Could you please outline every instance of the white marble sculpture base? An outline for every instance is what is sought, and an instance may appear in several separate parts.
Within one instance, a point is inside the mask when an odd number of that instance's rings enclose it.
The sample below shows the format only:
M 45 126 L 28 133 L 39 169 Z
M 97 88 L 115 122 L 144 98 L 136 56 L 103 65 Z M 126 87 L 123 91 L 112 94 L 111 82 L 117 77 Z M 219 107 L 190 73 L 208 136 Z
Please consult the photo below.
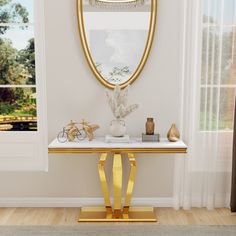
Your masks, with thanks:
M 114 137 L 111 135 L 106 135 L 105 140 L 106 143 L 128 143 L 130 142 L 130 138 L 129 135 L 126 135 L 122 137 Z

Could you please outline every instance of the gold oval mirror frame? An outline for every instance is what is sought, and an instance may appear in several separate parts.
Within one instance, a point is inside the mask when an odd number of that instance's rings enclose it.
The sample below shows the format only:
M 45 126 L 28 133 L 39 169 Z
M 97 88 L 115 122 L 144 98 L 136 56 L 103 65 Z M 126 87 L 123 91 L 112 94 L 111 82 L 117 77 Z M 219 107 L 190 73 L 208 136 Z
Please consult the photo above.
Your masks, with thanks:
M 150 52 L 154 36 L 156 24 L 157 12 L 157 7 L 158 3 L 156 2 L 159 0 L 151 0 L 150 16 L 150 20 L 147 39 L 144 51 L 140 61 L 136 69 L 133 73 L 128 80 L 123 83 L 119 84 L 121 88 L 125 88 L 128 85 L 134 82 L 140 74 L 146 62 Z M 83 0 L 77 0 L 77 7 L 76 5 L 77 12 L 78 26 L 83 50 L 87 61 L 93 73 L 96 77 L 102 84 L 108 88 L 113 89 L 114 89 L 115 85 L 111 83 L 104 79 L 102 75 L 99 73 L 91 55 L 86 36 L 84 23 L 83 10 Z

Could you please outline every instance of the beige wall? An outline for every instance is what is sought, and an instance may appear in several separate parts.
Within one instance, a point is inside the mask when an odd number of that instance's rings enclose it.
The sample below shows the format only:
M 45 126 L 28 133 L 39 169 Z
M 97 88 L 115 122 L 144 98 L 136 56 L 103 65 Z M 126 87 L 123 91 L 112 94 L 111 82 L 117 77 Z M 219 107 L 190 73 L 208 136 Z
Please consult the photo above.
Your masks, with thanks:
M 100 124 L 101 128 L 96 134 L 105 135 L 108 131 L 108 126 L 112 116 L 104 95 L 104 87 L 95 79 L 86 62 L 82 50 L 77 29 L 75 0 L 51 0 L 46 2 L 46 42 L 48 113 L 49 141 L 53 139 L 58 132 L 70 119 L 77 120 L 84 118 L 90 121 Z M 149 59 L 139 79 L 133 84 L 131 94 L 132 100 L 141 103 L 139 110 L 129 116 L 127 120 L 128 133 L 132 135 L 140 135 L 144 129 L 145 118 L 151 116 L 155 117 L 157 130 L 162 136 L 166 135 L 168 129 L 172 122 L 179 123 L 180 81 L 179 61 L 180 57 L 179 41 L 180 35 L 180 0 L 159 0 L 158 18 L 155 38 Z M 49 155 L 49 173 L 0 173 L 0 197 L 101 197 L 97 171 L 97 155 L 63 155 Z M 140 197 L 172 197 L 174 161 L 172 155 L 138 155 L 138 167 L 137 180 L 133 196 Z M 124 169 L 126 176 L 128 170 L 125 166 Z

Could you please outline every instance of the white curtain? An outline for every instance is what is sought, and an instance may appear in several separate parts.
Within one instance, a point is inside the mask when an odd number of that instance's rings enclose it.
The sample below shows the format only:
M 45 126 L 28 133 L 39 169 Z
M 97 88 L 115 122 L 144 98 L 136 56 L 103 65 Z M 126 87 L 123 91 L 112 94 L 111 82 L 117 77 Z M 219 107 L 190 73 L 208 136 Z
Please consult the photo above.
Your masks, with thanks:
M 185 2 L 185 16 L 186 26 L 184 32 L 183 70 L 182 95 L 182 126 L 181 128 L 182 138 L 188 145 L 188 154 L 183 158 L 176 158 L 175 167 L 174 198 L 174 206 L 177 210 L 181 207 L 188 209 L 192 207 L 206 207 L 210 209 L 217 207 L 229 207 L 230 193 L 232 156 L 233 120 L 234 102 L 236 83 L 236 22 L 235 18 L 236 0 L 203 0 L 199 1 L 189 0 Z

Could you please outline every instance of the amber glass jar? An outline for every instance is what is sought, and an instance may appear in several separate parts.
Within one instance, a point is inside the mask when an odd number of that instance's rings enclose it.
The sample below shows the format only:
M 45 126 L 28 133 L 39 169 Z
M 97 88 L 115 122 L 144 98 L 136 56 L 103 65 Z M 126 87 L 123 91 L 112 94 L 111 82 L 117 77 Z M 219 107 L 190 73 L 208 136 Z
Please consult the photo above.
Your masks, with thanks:
M 146 134 L 149 135 L 153 135 L 154 133 L 155 126 L 154 119 L 152 118 L 147 118 L 146 125 Z

